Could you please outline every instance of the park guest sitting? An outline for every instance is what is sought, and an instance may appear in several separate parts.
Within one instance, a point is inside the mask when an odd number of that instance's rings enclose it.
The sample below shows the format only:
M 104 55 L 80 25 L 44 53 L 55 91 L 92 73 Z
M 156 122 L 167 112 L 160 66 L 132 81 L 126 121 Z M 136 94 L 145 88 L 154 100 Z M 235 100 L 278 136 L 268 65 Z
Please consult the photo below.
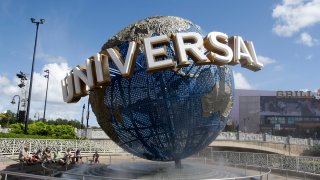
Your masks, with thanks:
M 42 161 L 42 150 L 40 146 L 39 148 L 34 155 L 35 160 L 39 162 Z
M 47 147 L 44 152 L 43 154 L 44 156 L 44 160 L 47 161 L 52 161 L 51 152 L 49 148 Z
M 60 150 L 58 150 L 54 152 L 53 155 L 53 161 L 54 163 L 59 162 L 61 162 L 62 157 L 61 156 Z
M 65 153 L 64 156 L 60 161 L 61 162 L 64 164 L 69 164 L 70 162 L 70 160 L 72 156 L 70 148 L 68 148 Z
M 82 164 L 82 158 L 81 154 L 80 149 L 77 149 L 74 154 L 75 162 L 78 163 L 79 163 L 79 159 L 80 160 Z
M 95 153 L 93 155 L 93 162 L 95 163 L 99 163 L 99 155 L 97 151 L 95 151 Z
M 29 164 L 30 163 L 32 163 L 31 156 L 29 155 L 29 151 L 27 150 L 30 150 L 26 147 L 25 147 L 23 148 L 22 148 L 19 154 L 19 160 L 23 162 L 25 162 Z

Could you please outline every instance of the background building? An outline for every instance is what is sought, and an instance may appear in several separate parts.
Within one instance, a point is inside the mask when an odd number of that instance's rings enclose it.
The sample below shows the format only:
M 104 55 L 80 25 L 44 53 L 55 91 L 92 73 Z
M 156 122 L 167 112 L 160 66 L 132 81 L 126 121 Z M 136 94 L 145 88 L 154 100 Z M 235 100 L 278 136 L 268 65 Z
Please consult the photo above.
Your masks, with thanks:
M 294 95 L 294 91 L 287 91 L 292 92 L 290 96 L 277 96 L 277 91 L 247 90 L 236 90 L 235 93 L 234 106 L 231 113 L 231 117 L 238 125 L 240 131 L 254 133 L 265 133 L 263 132 L 279 135 L 290 135 L 296 137 L 317 137 L 320 133 L 320 100 L 315 99 L 314 97 L 306 96 Z

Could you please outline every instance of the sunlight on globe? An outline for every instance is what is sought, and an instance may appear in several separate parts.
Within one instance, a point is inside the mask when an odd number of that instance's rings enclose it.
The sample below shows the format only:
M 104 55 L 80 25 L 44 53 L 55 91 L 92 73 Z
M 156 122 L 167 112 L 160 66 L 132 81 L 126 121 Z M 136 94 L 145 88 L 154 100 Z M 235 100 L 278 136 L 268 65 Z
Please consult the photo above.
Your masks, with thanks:
M 226 124 L 233 102 L 233 93 L 234 89 L 233 76 L 231 69 L 227 66 L 206 65 L 197 67 L 190 58 L 190 66 L 151 73 L 146 72 L 147 66 L 143 46 L 140 46 L 132 78 L 123 78 L 112 61 L 109 60 L 112 78 L 111 84 L 95 90 L 90 93 L 90 102 L 99 124 L 111 139 L 126 151 L 145 159 L 159 161 L 173 161 L 183 159 L 196 153 L 209 145 L 219 134 Z M 181 32 L 195 32 L 206 35 L 200 27 L 187 20 L 178 17 L 166 16 L 157 16 L 141 20 L 127 27 L 111 38 L 103 45 L 102 50 L 117 46 L 121 55 L 125 57 L 128 49 L 129 41 L 138 40 L 148 37 Z M 166 50 L 167 56 L 177 61 L 173 44 L 171 41 Z

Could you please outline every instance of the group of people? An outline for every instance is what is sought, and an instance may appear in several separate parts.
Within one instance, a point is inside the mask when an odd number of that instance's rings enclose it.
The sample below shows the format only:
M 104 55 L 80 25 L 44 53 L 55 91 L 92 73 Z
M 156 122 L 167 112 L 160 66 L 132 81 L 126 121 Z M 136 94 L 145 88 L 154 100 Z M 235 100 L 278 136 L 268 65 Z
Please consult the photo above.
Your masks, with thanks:
M 39 162 L 46 161 L 50 161 L 52 160 L 51 153 L 50 149 L 47 147 L 43 152 L 41 148 L 40 148 L 34 153 L 30 153 L 29 150 L 29 148 L 25 146 L 25 147 L 22 148 L 19 154 L 19 160 L 25 162 L 29 164 L 33 164 Z
M 61 154 L 59 150 L 56 152 L 51 153 L 51 152 L 50 148 L 46 147 L 44 151 L 42 151 L 41 147 L 34 153 L 29 153 L 29 148 L 25 146 L 20 152 L 19 156 L 19 160 L 28 164 L 35 164 L 41 162 L 49 162 L 65 164 L 76 163 L 74 164 L 83 163 L 80 149 L 78 149 L 73 153 L 71 153 L 71 149 L 69 148 L 65 151 L 64 155 Z M 99 163 L 99 155 L 97 151 L 93 154 L 93 160 L 91 160 L 95 163 Z

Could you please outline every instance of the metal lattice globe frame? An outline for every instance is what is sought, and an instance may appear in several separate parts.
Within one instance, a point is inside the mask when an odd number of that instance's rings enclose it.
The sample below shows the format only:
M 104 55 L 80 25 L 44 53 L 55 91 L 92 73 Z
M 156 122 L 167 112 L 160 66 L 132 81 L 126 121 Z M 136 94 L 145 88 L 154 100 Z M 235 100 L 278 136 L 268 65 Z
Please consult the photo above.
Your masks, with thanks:
M 147 68 L 146 59 L 142 46 L 137 56 L 137 60 L 132 78 L 123 78 L 113 63 L 109 60 L 112 78 L 110 85 L 97 89 L 90 93 L 90 101 L 98 122 L 102 128 L 114 142 L 127 151 L 139 157 L 150 160 L 163 161 L 176 161 L 187 157 L 198 152 L 209 145 L 218 135 L 225 126 L 232 106 L 234 86 L 232 71 L 226 66 L 219 67 L 215 65 L 196 66 L 192 60 L 190 66 L 179 69 L 169 70 L 151 73 L 146 72 Z M 161 16 L 148 18 L 131 25 L 123 30 L 109 40 L 101 49 L 117 46 L 123 58 L 126 55 L 129 41 L 138 38 L 180 32 L 197 32 L 204 35 L 200 27 L 187 20 L 176 17 Z M 177 60 L 172 41 L 167 48 L 167 57 Z

